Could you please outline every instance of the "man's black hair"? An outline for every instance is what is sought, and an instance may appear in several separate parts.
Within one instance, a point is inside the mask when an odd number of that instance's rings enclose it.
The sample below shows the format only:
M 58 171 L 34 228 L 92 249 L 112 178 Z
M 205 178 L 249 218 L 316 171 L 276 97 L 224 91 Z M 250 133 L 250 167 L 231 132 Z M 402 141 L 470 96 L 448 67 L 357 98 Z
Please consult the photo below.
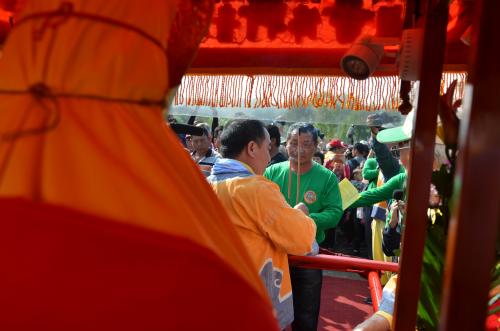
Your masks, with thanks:
M 292 134 L 298 130 L 299 134 L 306 133 L 311 134 L 314 142 L 315 144 L 318 143 L 318 130 L 311 124 L 309 123 L 299 122 L 291 125 L 288 130 L 287 137 L 287 141 L 291 138 Z
M 272 124 L 270 124 L 266 126 L 266 128 L 270 136 L 270 139 L 275 139 L 275 144 L 278 148 L 280 146 L 281 140 L 281 135 L 279 129 L 276 125 Z
M 246 120 L 235 120 L 229 123 L 224 129 L 221 135 L 221 145 L 220 152 L 222 157 L 234 159 L 242 152 L 251 141 L 256 141 L 259 145 L 263 139 L 265 139 L 266 134 L 265 132 L 266 128 L 263 122 L 256 120 L 244 119 Z
M 353 149 L 355 149 L 359 152 L 366 158 L 369 153 L 370 149 L 367 145 L 366 145 L 362 143 L 358 142 L 354 144 Z
M 323 153 L 319 151 L 318 151 L 316 152 L 315 152 L 313 156 L 315 157 L 319 157 L 321 161 L 321 165 L 325 164 L 324 163 L 324 161 L 325 157 Z
M 195 127 L 198 127 L 202 129 L 203 131 L 203 136 L 209 137 L 210 135 L 210 126 L 209 128 L 208 124 L 204 123 L 199 123 L 195 125 L 197 126 Z

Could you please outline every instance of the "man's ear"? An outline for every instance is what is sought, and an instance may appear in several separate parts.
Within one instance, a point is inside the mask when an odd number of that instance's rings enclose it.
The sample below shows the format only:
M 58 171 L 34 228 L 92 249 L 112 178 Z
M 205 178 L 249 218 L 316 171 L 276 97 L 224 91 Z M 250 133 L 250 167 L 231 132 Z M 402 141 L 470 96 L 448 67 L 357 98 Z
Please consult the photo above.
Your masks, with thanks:
M 248 154 L 250 157 L 254 157 L 256 152 L 257 147 L 258 147 L 256 142 L 254 141 L 250 141 L 247 145 L 246 149 Z

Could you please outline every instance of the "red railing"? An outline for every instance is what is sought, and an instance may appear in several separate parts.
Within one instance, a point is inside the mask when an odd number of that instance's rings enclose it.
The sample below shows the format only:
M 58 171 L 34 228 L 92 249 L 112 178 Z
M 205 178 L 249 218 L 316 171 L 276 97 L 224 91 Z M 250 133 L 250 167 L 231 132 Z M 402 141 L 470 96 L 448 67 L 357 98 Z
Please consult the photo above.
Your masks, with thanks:
M 368 281 L 370 289 L 370 294 L 371 294 L 373 310 L 378 311 L 382 298 L 382 288 L 378 272 L 372 271 L 370 271 L 368 275 Z
M 332 270 L 338 271 L 359 273 L 367 276 L 372 300 L 372 303 L 374 311 L 378 311 L 382 297 L 382 288 L 378 272 L 383 271 L 398 272 L 400 266 L 396 263 L 384 262 L 346 256 L 340 256 L 323 254 L 319 254 L 314 256 L 289 256 L 289 261 L 290 265 L 297 267 L 313 269 Z
M 400 266 L 396 263 L 384 262 L 345 256 L 340 256 L 321 254 L 313 256 L 290 256 L 289 259 L 290 264 L 297 267 L 313 269 L 333 270 L 360 273 L 365 274 L 370 271 L 383 271 L 398 272 Z

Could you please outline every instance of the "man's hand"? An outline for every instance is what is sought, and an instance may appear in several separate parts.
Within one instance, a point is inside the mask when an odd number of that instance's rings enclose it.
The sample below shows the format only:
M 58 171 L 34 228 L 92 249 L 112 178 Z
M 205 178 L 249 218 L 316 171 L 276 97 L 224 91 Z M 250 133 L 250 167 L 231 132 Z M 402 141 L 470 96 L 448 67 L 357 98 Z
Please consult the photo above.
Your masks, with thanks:
M 298 203 L 295 207 L 294 205 L 294 209 L 297 209 L 302 211 L 305 215 L 309 215 L 309 212 L 307 206 L 303 203 L 302 202 Z

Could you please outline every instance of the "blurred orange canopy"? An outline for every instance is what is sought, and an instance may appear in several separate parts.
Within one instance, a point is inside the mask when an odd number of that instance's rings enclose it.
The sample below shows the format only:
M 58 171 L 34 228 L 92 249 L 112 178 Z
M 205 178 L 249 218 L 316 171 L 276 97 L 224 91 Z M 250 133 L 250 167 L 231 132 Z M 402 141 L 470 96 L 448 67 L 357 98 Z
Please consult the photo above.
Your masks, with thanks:
M 162 112 L 166 97 L 179 82 L 193 55 L 210 19 L 213 7 L 212 1 L 160 0 L 149 1 L 93 0 L 26 1 L 18 13 L 14 1 L 3 2 L 5 8 L 16 12 L 0 62 L 0 202 L 13 207 L 2 209 L 1 222 L 12 222 L 24 229 L 35 229 L 21 210 L 37 208 L 40 222 L 46 220 L 47 228 L 39 228 L 39 237 L 50 236 L 51 244 L 30 238 L 27 245 L 15 246 L 18 241 L 2 240 L 2 252 L 16 252 L 22 258 L 29 251 L 38 251 L 38 261 L 50 261 L 49 265 L 27 264 L 19 259 L 7 259 L 0 277 L 0 292 L 23 293 L 9 299 L 9 315 L 0 314 L 0 324 L 13 326 L 10 330 L 23 329 L 21 321 L 36 324 L 36 318 L 43 309 L 44 301 L 34 300 L 24 289 L 36 284 L 9 281 L 23 278 L 22 274 L 44 272 L 43 279 L 57 279 L 70 263 L 63 251 L 82 250 L 84 246 L 68 245 L 67 241 L 83 243 L 73 225 L 79 220 L 93 219 L 125 226 L 119 231 L 130 231 L 132 241 L 134 232 L 151 231 L 180 244 L 172 247 L 163 260 L 171 255 L 174 262 L 182 255 L 185 243 L 191 243 L 196 252 L 186 256 L 191 263 L 166 275 L 161 293 L 183 287 L 187 300 L 181 305 L 165 296 L 166 311 L 193 311 L 192 319 L 213 330 L 223 321 L 233 325 L 238 315 L 243 329 L 258 326 L 273 330 L 277 327 L 267 295 L 233 226 L 205 179 L 165 123 Z M 223 292 L 210 298 L 188 283 L 193 279 L 182 275 L 196 275 L 205 288 L 224 282 L 222 271 L 212 272 L 216 265 L 226 266 L 236 275 L 233 283 L 239 291 Z M 57 312 L 70 302 L 51 300 L 52 308 L 36 328 L 64 329 L 62 322 L 72 319 L 59 317 Z M 105 327 L 90 313 L 94 308 L 87 306 L 79 309 L 73 323 L 98 330 Z M 196 313 L 208 299 L 220 309 L 209 320 L 198 321 Z M 36 283 L 40 290 L 58 297 L 65 288 L 52 282 Z M 109 245 L 99 246 L 106 251 L 94 258 L 107 265 L 108 250 L 122 242 L 111 237 Z M 74 284 L 75 292 L 90 281 L 82 274 Z M 208 254 L 218 261 L 213 266 L 196 261 Z M 125 321 L 135 317 L 110 310 L 118 315 L 105 318 Z M 52 221 L 63 218 L 69 224 L 53 229 Z M 179 325 L 178 317 L 164 312 L 163 320 L 170 318 Z M 145 274 L 135 281 L 147 284 L 149 275 Z M 117 268 L 134 268 L 117 260 Z M 148 261 L 150 255 L 144 253 L 141 261 Z M 65 300 L 78 300 L 78 297 L 64 296 Z M 127 243 L 127 253 L 135 250 Z M 99 268 L 100 263 L 91 263 L 92 268 Z M 94 301 L 105 300 L 106 293 Z M 89 246 L 94 237 L 89 233 Z M 263 318 L 257 322 L 255 313 Z M 25 307 L 25 301 L 34 303 Z M 238 308 L 239 314 L 230 314 Z M 0 305 L 8 304 L 4 298 Z

